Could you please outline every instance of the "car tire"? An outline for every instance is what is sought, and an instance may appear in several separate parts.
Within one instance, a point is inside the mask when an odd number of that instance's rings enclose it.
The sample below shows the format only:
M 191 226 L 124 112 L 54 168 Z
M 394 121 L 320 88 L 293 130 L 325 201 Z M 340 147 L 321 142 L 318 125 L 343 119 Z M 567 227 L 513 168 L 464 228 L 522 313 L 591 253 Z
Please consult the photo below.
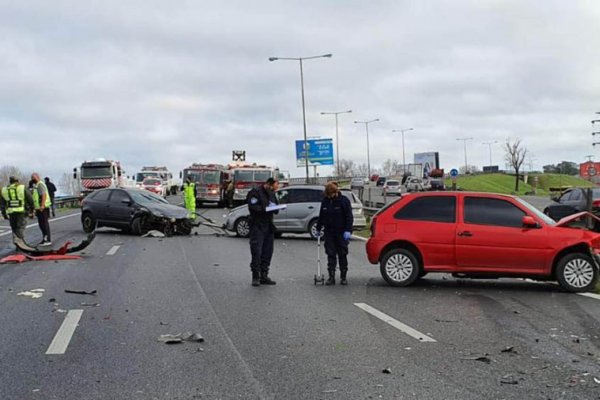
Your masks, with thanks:
M 136 217 L 131 223 L 131 227 L 130 229 L 131 233 L 135 235 L 140 236 L 146 233 L 142 223 L 142 217 Z
M 308 232 L 311 238 L 312 239 L 316 240 L 318 238 L 317 235 L 317 229 L 316 229 L 318 221 L 317 219 L 313 219 L 308 225 Z
M 585 292 L 593 290 L 598 280 L 598 269 L 595 264 L 590 255 L 582 253 L 570 253 L 561 258 L 558 262 L 555 273 L 557 280 L 562 288 L 570 292 Z
M 193 228 L 192 223 L 189 219 L 186 219 L 179 221 L 177 225 L 177 232 L 182 235 L 186 236 L 191 234 Z
M 419 276 L 421 272 L 421 268 L 417 260 L 417 257 L 409 250 L 402 248 L 394 248 L 385 253 L 380 263 L 380 271 L 383 278 L 390 286 L 399 287 L 407 286 L 413 283 Z
M 96 229 L 97 225 L 96 219 L 93 216 L 91 212 L 84 212 L 81 219 L 83 231 L 86 233 L 90 233 L 94 231 Z
M 234 228 L 235 233 L 238 237 L 247 238 L 250 236 L 250 223 L 248 218 L 246 217 L 241 217 L 235 221 Z

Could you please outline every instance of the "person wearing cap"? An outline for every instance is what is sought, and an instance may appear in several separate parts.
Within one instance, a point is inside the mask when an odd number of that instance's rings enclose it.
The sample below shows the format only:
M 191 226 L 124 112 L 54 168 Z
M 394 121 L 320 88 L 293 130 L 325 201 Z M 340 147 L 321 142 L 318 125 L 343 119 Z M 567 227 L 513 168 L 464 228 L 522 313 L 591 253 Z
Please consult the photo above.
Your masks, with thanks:
M 27 223 L 27 215 L 29 210 L 33 209 L 34 205 L 33 199 L 30 191 L 26 189 L 24 185 L 19 183 L 18 178 L 11 176 L 9 179 L 9 185 L 1 189 L 0 204 L 0 212 L 5 219 L 9 219 L 10 226 L 13 234 L 13 242 L 15 237 L 24 240 L 24 233 Z
M 251 261 L 250 266 L 252 274 L 252 286 L 269 285 L 274 285 L 277 283 L 269 278 L 269 269 L 273 253 L 275 228 L 273 224 L 273 215 L 279 211 L 267 211 L 267 207 L 279 204 L 275 195 L 279 184 L 277 180 L 273 178 L 269 178 L 266 182 L 258 187 L 252 189 L 248 194 L 246 200 L 250 214 L 250 239 Z
M 350 201 L 339 190 L 337 183 L 333 182 L 329 182 L 326 186 L 325 191 L 325 196 L 322 201 L 317 226 L 317 230 L 320 234 L 322 228 L 324 228 L 324 241 L 328 262 L 328 272 L 329 276 L 326 285 L 335 285 L 335 277 L 336 265 L 339 261 L 340 277 L 340 283 L 347 286 L 347 280 L 348 262 L 347 258 L 349 241 L 352 235 L 353 221 L 352 207 Z
M 57 189 L 53 182 L 51 182 L 49 177 L 45 177 L 44 179 L 46 187 L 47 187 L 49 196 L 50 196 L 51 206 L 51 211 L 52 217 L 56 217 L 55 208 L 55 194 L 57 190 Z
M 35 211 L 38 221 L 39 227 L 42 233 L 42 240 L 41 245 L 51 245 L 51 235 L 49 222 L 51 202 L 47 187 L 41 179 L 39 174 L 34 172 L 31 176 L 33 183 L 33 192 L 32 194 Z

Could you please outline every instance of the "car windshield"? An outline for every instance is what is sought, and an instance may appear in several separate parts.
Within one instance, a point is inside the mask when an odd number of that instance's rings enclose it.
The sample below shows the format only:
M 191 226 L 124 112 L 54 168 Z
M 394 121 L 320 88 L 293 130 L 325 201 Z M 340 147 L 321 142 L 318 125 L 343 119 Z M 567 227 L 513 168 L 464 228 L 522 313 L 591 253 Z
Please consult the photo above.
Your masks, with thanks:
M 96 167 L 81 167 L 81 178 L 92 178 L 111 177 L 112 175 L 110 166 L 100 166 Z
M 151 177 L 157 177 L 159 176 L 158 172 L 140 172 L 136 174 L 136 182 L 143 182 L 146 178 Z
M 528 209 L 533 214 L 544 221 L 546 224 L 550 225 L 554 225 L 557 223 L 553 219 L 546 215 L 535 207 L 526 201 L 522 199 L 517 197 L 516 200 L 522 205 Z
M 132 190 L 128 192 L 129 194 L 135 202 L 141 205 L 150 205 L 154 203 L 169 204 L 168 202 L 162 198 L 147 191 L 142 191 Z
M 399 181 L 395 181 L 392 180 L 388 181 L 385 183 L 390 186 L 395 186 L 399 185 Z
M 211 171 L 207 170 L 202 172 L 202 183 L 209 184 L 216 184 L 220 183 L 220 179 L 221 173 L 220 171 Z
M 273 176 L 270 170 L 237 170 L 234 174 L 234 180 L 238 182 L 265 182 L 269 178 Z
M 148 178 L 143 181 L 144 186 L 145 185 L 160 185 L 161 183 L 160 179 Z

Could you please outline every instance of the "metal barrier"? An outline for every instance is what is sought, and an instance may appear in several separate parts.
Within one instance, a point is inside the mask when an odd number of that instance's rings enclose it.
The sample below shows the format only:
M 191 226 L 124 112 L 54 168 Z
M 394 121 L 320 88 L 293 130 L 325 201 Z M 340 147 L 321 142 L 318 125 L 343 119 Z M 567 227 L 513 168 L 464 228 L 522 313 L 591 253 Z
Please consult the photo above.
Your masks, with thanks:
M 60 197 L 55 197 L 54 202 L 54 203 L 57 208 L 72 207 L 78 207 L 80 204 L 80 200 L 79 196 L 58 196 Z
M 348 181 L 350 178 L 345 178 L 330 176 L 326 177 L 309 177 L 307 184 L 306 178 L 289 178 L 289 185 L 302 185 L 306 184 L 313 185 L 324 185 L 328 183 L 326 182 L 334 181 L 338 182 L 343 181 Z

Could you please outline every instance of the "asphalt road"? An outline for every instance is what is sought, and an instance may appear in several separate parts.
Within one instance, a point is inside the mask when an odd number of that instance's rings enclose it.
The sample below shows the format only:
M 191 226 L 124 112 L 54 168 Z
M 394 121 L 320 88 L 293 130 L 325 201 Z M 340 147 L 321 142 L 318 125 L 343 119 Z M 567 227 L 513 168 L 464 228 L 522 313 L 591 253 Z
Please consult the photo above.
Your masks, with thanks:
M 317 246 L 305 236 L 284 237 L 276 242 L 271 274 L 277 286 L 250 287 L 248 240 L 215 235 L 208 228 L 198 228 L 198 235 L 160 239 L 135 237 L 103 229 L 80 260 L 0 265 L 0 348 L 0 399 L 482 399 L 600 399 L 600 298 L 563 293 L 556 285 L 513 279 L 474 281 L 456 279 L 436 273 L 407 288 L 391 288 L 384 283 L 376 266 L 368 265 L 362 241 L 351 243 L 349 286 L 314 286 Z M 69 238 L 83 238 L 77 213 L 51 223 L 55 245 Z M 198 332 L 206 339 L 203 343 L 164 344 L 157 340 L 159 335 L 186 332 Z M 64 354 L 48 354 L 56 334 L 71 326 L 72 336 L 61 334 Z M 17 295 L 21 291 L 44 288 L 43 297 L 34 299 Z M 0 236 L 0 253 L 10 253 L 10 235 Z M 27 229 L 27 241 L 42 239 L 36 226 Z M 97 290 L 96 295 L 66 294 L 64 289 Z M 224 209 L 207 209 L 205 214 L 222 221 Z

